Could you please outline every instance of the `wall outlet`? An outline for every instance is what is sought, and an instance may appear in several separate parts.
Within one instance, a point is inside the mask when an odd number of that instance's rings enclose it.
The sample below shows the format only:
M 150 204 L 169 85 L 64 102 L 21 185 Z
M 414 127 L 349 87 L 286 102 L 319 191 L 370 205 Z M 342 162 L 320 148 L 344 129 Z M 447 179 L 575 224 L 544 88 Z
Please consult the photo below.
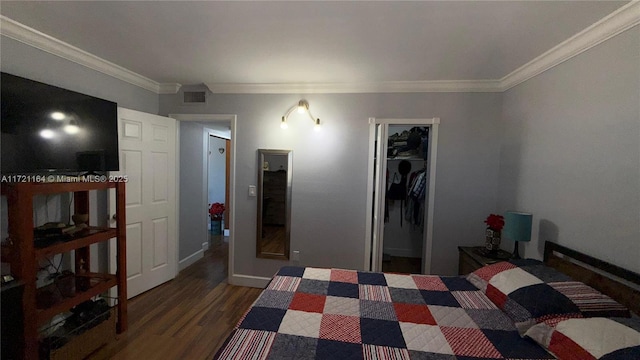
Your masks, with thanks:
M 249 185 L 249 196 L 251 197 L 255 197 L 257 195 L 256 192 L 256 186 L 254 185 Z
M 294 265 L 299 265 L 300 261 L 300 251 L 298 250 L 294 250 L 292 254 L 292 259 L 291 259 Z

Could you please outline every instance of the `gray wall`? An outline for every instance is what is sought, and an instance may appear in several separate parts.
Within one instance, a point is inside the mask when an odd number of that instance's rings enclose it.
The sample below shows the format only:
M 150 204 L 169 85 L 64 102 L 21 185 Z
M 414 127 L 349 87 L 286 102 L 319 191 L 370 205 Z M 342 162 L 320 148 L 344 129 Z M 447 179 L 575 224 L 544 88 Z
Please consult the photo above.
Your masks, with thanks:
M 179 160 L 180 176 L 180 187 L 179 222 L 180 226 L 179 239 L 179 259 L 182 260 L 202 249 L 202 244 L 208 239 L 207 229 L 204 225 L 204 218 L 208 217 L 207 208 L 207 196 L 206 191 L 207 187 L 205 183 L 206 161 L 204 157 L 205 146 L 204 142 L 204 125 L 195 122 L 179 121 L 180 141 L 180 156 Z
M 640 273 L 640 26 L 636 27 L 607 41 L 568 61 L 506 92 L 503 101 L 503 143 L 501 151 L 499 210 L 515 209 L 534 213 L 534 223 L 531 242 L 521 247 L 528 257 L 540 257 L 544 240 L 551 240 Z
M 455 274 L 457 269 L 457 246 L 482 243 L 485 216 L 495 211 L 497 191 L 501 103 L 502 94 L 495 93 L 354 94 L 290 95 L 212 95 L 204 106 L 182 105 L 180 94 L 160 96 L 160 113 L 204 113 L 237 115 L 236 152 L 236 196 L 235 273 L 269 277 L 285 262 L 255 258 L 256 197 L 248 197 L 248 186 L 257 183 L 257 149 L 293 149 L 293 180 L 291 250 L 300 250 L 302 265 L 363 269 L 364 265 L 365 229 L 367 176 L 369 117 L 441 118 L 435 205 L 434 245 L 432 273 Z M 301 98 L 307 98 L 313 114 L 322 119 L 323 129 L 319 132 L 313 131 L 313 124 L 308 117 L 294 113 L 289 120 L 289 129 L 283 130 L 279 128 L 280 117 Z M 186 250 L 181 242 L 181 257 Z M 181 165 L 187 162 L 181 153 Z
M 4 72 L 53 85 L 119 103 L 118 106 L 154 114 L 158 113 L 159 95 L 104 74 L 6 37 L 2 36 L 0 43 L 0 68 Z

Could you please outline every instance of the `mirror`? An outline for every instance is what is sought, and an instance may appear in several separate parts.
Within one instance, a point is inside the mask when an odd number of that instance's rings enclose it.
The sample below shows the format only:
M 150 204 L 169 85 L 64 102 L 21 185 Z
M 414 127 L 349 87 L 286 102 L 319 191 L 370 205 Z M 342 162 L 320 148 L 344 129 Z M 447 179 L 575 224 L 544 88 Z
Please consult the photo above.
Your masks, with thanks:
M 291 197 L 292 173 L 292 150 L 276 150 L 258 149 L 258 189 L 257 244 L 257 258 L 265 258 L 289 260 L 290 233 Z

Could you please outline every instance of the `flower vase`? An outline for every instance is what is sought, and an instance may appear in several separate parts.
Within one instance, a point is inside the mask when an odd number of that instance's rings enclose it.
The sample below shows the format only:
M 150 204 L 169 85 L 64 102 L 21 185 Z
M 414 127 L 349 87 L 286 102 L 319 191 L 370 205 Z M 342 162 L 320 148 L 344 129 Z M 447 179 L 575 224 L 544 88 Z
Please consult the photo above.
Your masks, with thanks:
M 485 247 L 487 252 L 493 253 L 497 253 L 500 247 L 501 239 L 501 231 L 495 230 L 487 227 L 485 235 Z
M 221 225 L 221 219 L 211 219 L 211 229 L 210 231 L 212 235 L 220 235 L 222 234 Z

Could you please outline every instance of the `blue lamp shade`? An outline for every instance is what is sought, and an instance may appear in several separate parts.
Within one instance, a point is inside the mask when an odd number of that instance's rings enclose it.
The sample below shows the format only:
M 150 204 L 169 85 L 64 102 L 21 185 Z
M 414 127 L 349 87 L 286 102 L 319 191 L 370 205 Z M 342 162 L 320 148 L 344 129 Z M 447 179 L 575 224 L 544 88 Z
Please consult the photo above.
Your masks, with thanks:
M 507 239 L 518 242 L 527 242 L 531 240 L 532 220 L 532 214 L 521 212 L 509 211 L 505 213 L 505 226 L 503 232 L 504 237 Z

